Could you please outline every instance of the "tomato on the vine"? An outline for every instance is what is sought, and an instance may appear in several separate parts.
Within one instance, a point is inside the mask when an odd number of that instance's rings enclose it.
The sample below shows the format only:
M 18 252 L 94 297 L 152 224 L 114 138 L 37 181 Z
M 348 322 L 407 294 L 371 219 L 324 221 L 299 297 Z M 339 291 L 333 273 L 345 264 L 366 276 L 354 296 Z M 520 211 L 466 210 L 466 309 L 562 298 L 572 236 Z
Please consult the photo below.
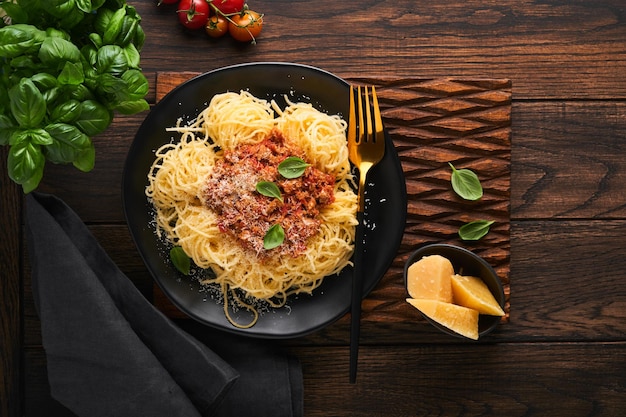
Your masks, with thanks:
M 211 37 L 215 38 L 219 38 L 225 35 L 228 31 L 228 22 L 224 16 L 220 15 L 213 15 L 210 16 L 205 29 L 207 34 Z
M 207 23 L 210 12 L 210 8 L 208 4 L 205 0 L 181 0 L 177 11 L 179 20 L 186 28 L 193 30 L 203 28 Z
M 243 9 L 245 0 L 211 0 L 210 3 L 221 12 L 224 14 L 231 14 L 239 12 Z
M 232 16 L 229 25 L 229 32 L 232 37 L 238 41 L 242 42 L 246 42 L 250 41 L 255 42 L 255 38 L 258 37 L 261 32 L 263 25 L 263 15 L 251 10 L 244 10 L 242 13 Z

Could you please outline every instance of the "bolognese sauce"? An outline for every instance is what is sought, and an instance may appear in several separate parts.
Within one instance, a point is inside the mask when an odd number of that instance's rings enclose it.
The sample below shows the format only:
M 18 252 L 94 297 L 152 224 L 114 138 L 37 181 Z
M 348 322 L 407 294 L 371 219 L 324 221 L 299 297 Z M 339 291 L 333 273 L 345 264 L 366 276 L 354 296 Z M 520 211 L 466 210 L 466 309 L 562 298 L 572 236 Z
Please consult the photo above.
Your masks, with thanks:
M 274 129 L 261 143 L 239 146 L 233 150 L 225 151 L 223 159 L 217 161 L 207 180 L 204 190 L 204 204 L 218 214 L 218 226 L 221 232 L 230 234 L 245 248 L 253 251 L 260 257 L 267 256 L 263 246 L 264 237 L 270 227 L 275 224 L 280 224 L 285 232 L 284 243 L 272 251 L 278 251 L 279 255 L 297 256 L 306 250 L 307 241 L 318 232 L 321 223 L 318 217 L 321 208 L 334 202 L 334 192 L 335 176 L 308 165 L 301 177 L 290 179 L 283 177 L 278 171 L 278 165 L 288 157 L 296 156 L 306 161 L 306 156 L 303 151 L 289 142 L 280 131 Z M 261 181 L 274 182 L 280 190 L 282 199 L 265 196 L 256 191 L 256 184 Z

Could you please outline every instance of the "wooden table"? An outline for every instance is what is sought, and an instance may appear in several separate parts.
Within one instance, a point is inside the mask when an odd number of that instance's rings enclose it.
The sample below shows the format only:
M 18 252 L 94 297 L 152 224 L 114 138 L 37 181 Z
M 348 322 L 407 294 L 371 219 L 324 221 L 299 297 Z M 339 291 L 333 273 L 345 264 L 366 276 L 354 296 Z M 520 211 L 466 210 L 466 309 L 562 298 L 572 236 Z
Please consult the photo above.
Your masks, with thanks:
M 626 243 L 626 6 L 622 0 L 538 1 L 455 1 L 375 0 L 358 2 L 271 0 L 250 0 L 250 7 L 266 13 L 266 27 L 256 46 L 236 44 L 228 38 L 210 42 L 204 34 L 188 34 L 178 25 L 173 6 L 156 8 L 155 1 L 131 1 L 141 15 L 147 36 L 141 64 L 152 85 L 149 101 L 156 102 L 156 74 L 165 71 L 203 72 L 231 64 L 260 61 L 294 62 L 316 66 L 348 79 L 478 79 L 511 80 L 510 127 L 510 199 L 506 208 L 510 214 L 510 253 L 505 256 L 510 315 L 493 334 L 474 344 L 439 334 L 402 301 L 403 289 L 397 273 L 387 274 L 364 305 L 358 384 L 348 384 L 349 314 L 319 333 L 280 343 L 303 362 L 306 416 L 415 416 L 419 415 L 576 416 L 619 416 L 626 412 Z M 22 193 L 6 176 L 6 149 L 0 162 L 0 416 L 68 416 L 72 415 L 50 397 L 38 320 L 33 307 L 26 249 L 23 242 Z M 88 175 L 69 167 L 48 166 L 40 190 L 61 197 L 80 215 L 115 261 L 147 297 L 153 298 L 153 283 L 130 238 L 123 215 L 120 190 L 125 154 L 145 114 L 117 117 L 109 130 L 96 138 L 97 167 Z M 198 335 L 203 328 L 184 320 L 180 323 Z

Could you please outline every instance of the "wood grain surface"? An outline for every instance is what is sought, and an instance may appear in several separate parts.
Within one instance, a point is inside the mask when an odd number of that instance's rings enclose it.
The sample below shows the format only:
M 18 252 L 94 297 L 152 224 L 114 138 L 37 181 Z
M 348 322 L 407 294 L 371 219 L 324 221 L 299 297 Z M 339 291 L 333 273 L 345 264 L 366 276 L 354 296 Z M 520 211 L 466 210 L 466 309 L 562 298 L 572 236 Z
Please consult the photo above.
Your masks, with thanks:
M 157 7 L 152 0 L 130 1 L 142 17 L 147 40 L 141 54 L 142 69 L 150 81 L 149 102 L 157 102 L 157 72 L 202 72 L 244 62 L 275 61 L 314 65 L 351 81 L 416 80 L 511 80 L 511 86 L 485 89 L 489 102 L 497 102 L 510 91 L 510 319 L 486 339 L 472 345 L 438 333 L 412 309 L 394 303 L 403 288 L 395 276 L 386 277 L 370 297 L 364 311 L 358 383 L 348 384 L 348 316 L 316 334 L 276 344 L 299 358 L 304 368 L 305 416 L 457 416 L 480 415 L 509 416 L 617 416 L 626 415 L 626 244 L 626 42 L 626 9 L 623 0 L 498 0 L 366 0 L 355 2 L 288 0 L 249 0 L 250 6 L 265 13 L 266 26 L 256 46 L 238 44 L 227 38 L 213 41 L 202 34 L 184 31 L 175 17 L 175 6 Z M 1 417 L 71 417 L 71 413 L 51 398 L 38 319 L 33 305 L 27 251 L 22 241 L 22 194 L 6 176 L 6 153 L 0 153 L 0 411 Z M 132 242 L 123 215 L 120 187 L 127 150 L 145 114 L 117 117 L 106 133 L 94 138 L 97 153 L 95 170 L 87 175 L 67 166 L 48 165 L 41 191 L 55 193 L 79 214 L 112 258 L 148 298 L 153 298 L 153 282 Z M 455 123 L 408 131 L 400 124 L 394 127 L 391 119 L 416 121 L 435 108 L 388 113 L 394 106 L 386 100 L 388 128 L 396 130 L 395 140 L 408 176 L 425 169 L 430 181 L 410 191 L 417 194 L 433 188 L 442 192 L 444 181 L 434 183 L 424 161 L 434 156 L 402 144 L 416 131 L 414 140 L 429 140 Z M 178 320 L 179 325 L 200 338 L 207 337 L 206 329 L 191 320 Z M 402 246 L 404 252 L 425 238 L 409 235 Z M 504 119 L 496 112 L 487 118 L 495 125 Z M 428 224 L 429 217 L 412 218 L 418 231 L 418 223 Z M 423 201 L 438 200 L 435 192 Z M 449 110 L 444 97 L 438 102 Z

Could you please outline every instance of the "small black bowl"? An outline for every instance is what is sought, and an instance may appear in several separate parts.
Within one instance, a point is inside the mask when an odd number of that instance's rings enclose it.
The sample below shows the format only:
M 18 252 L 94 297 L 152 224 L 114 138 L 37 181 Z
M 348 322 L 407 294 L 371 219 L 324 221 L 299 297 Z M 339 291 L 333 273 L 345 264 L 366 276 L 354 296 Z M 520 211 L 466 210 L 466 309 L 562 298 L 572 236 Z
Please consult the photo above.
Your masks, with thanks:
M 488 262 L 479 256 L 464 248 L 448 244 L 430 244 L 422 247 L 415 251 L 408 259 L 405 265 L 404 272 L 404 283 L 406 289 L 407 281 L 407 274 L 410 266 L 425 256 L 434 255 L 440 255 L 450 260 L 454 268 L 454 273 L 470 276 L 480 277 L 485 283 L 501 307 L 504 309 L 505 299 L 504 293 L 501 281 L 497 274 Z M 479 319 L 479 339 L 493 331 L 501 321 L 501 317 L 480 314 Z M 466 338 L 456 333 L 436 322 L 424 315 L 428 321 L 443 332 L 457 337 Z

